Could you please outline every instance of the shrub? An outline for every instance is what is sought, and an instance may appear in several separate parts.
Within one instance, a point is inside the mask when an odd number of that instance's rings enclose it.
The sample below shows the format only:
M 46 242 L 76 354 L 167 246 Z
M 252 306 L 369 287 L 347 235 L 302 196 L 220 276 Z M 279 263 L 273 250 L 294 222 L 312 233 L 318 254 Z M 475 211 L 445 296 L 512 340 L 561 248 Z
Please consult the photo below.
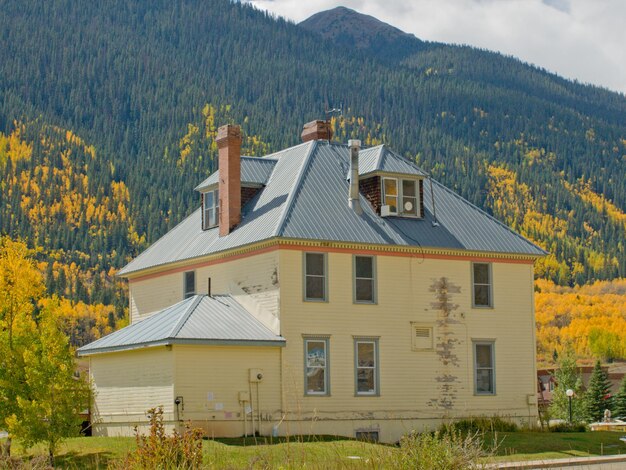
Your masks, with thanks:
M 550 427 L 549 430 L 552 432 L 585 432 L 588 430 L 587 426 L 583 423 L 560 423 Z
M 451 424 L 445 424 L 439 429 L 443 432 L 448 432 L 450 428 L 463 433 L 475 433 L 498 432 L 515 432 L 519 430 L 518 426 L 514 422 L 508 421 L 497 416 L 489 417 L 481 417 L 469 418 L 456 421 Z
M 122 469 L 171 469 L 190 470 L 200 468 L 202 464 L 202 431 L 198 429 L 192 429 L 187 423 L 182 434 L 176 431 L 170 436 L 166 435 L 163 419 L 163 411 L 162 407 L 147 410 L 150 417 L 150 431 L 148 436 L 142 436 L 136 426 L 135 433 L 138 449 L 128 454 L 124 460 L 118 462 L 112 467 Z
M 48 470 L 53 468 L 49 464 L 49 459 L 45 456 L 37 456 L 30 459 L 22 459 L 15 457 L 11 457 L 0 452 L 0 469 L 13 470 Z

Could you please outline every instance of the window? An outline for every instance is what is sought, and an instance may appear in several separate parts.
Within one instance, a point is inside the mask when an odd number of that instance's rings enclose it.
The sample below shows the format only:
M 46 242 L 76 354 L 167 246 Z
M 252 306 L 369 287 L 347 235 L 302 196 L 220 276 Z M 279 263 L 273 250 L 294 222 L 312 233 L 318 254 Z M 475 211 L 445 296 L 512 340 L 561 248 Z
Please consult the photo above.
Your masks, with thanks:
M 213 227 L 217 225 L 219 221 L 219 193 L 218 189 L 214 189 L 216 190 L 209 191 L 203 194 L 203 229 L 207 229 Z
M 355 355 L 356 395 L 378 395 L 378 339 L 355 339 Z
M 354 303 L 376 303 L 375 264 L 375 258 L 372 256 L 354 256 L 353 259 L 354 285 Z
M 327 297 L 326 266 L 326 254 L 322 253 L 305 253 L 304 256 L 305 271 L 304 290 L 305 288 L 304 299 L 308 301 L 326 301 Z
M 478 395 L 495 395 L 495 377 L 494 344 L 492 341 L 484 342 L 474 342 L 474 355 L 475 377 L 475 393 Z
M 328 338 L 307 338 L 304 340 L 305 358 L 305 395 L 329 395 L 328 378 Z
M 356 440 L 375 443 L 379 442 L 379 431 L 363 430 L 359 431 L 358 429 L 355 433 Z
M 491 265 L 488 263 L 472 263 L 473 300 L 473 307 L 492 307 Z
M 383 183 L 383 204 L 389 206 L 389 214 L 413 217 L 421 217 L 418 186 L 418 180 L 388 178 L 386 177 L 382 179 Z
M 183 274 L 184 278 L 184 299 L 188 298 L 196 294 L 195 271 L 188 271 Z

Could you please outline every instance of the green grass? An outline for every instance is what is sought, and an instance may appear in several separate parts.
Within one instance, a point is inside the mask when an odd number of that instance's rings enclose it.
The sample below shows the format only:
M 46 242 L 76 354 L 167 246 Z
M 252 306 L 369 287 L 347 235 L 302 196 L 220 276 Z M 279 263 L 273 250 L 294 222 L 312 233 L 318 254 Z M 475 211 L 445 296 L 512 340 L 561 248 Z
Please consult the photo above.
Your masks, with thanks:
M 331 436 L 318 436 L 314 438 L 291 437 L 288 441 L 284 439 L 256 438 L 241 439 L 204 440 L 203 444 L 205 463 L 211 468 L 304 468 L 310 469 L 325 468 L 366 468 L 372 466 L 372 458 L 398 453 L 398 449 L 392 446 L 379 445 L 351 440 L 338 440 Z M 490 445 L 495 437 L 499 445 L 496 455 L 490 461 L 546 459 L 580 456 L 626 454 L 626 444 L 619 441 L 620 433 L 604 432 L 565 433 L 513 432 L 487 435 L 486 446 Z M 92 437 L 70 439 L 63 444 L 56 459 L 57 468 L 74 469 L 105 469 L 108 463 L 122 457 L 136 446 L 133 438 L 112 438 Z M 25 457 L 45 454 L 45 448 L 41 446 L 26 450 L 17 443 L 14 447 L 15 454 Z

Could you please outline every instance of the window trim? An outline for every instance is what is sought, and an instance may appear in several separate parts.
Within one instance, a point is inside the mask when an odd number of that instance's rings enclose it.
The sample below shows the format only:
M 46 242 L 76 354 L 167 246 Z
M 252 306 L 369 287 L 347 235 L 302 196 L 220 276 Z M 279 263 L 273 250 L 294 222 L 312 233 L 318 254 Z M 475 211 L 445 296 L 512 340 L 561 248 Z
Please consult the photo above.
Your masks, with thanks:
M 215 227 L 219 226 L 219 188 L 215 188 L 202 193 L 202 216 L 203 230 L 208 230 Z M 215 224 L 210 225 L 207 216 L 207 211 L 210 209 L 206 206 L 207 196 L 210 193 L 212 193 L 213 201 L 213 205 L 211 208 L 215 214 Z
M 473 376 L 474 374 L 473 382 L 474 396 L 496 396 L 496 370 L 495 339 L 472 339 L 473 361 Z M 478 377 L 477 373 L 478 369 L 476 347 L 480 345 L 487 345 L 491 347 L 491 352 L 492 390 L 491 392 L 478 391 Z
M 303 362 L 304 396 L 309 397 L 321 397 L 330 396 L 330 363 L 329 344 L 330 336 L 303 336 Z M 308 356 L 307 354 L 309 342 L 317 342 L 324 343 L 325 360 L 324 373 L 324 392 L 313 392 L 308 390 L 307 367 L 308 369 Z
M 397 176 L 381 176 L 380 180 L 381 182 L 381 205 L 386 205 L 385 180 L 394 180 L 396 183 L 396 211 L 390 211 L 389 214 L 401 217 L 419 219 L 423 219 L 421 214 L 422 208 L 422 201 L 420 195 L 420 184 L 421 178 L 404 178 Z M 409 197 L 415 198 L 415 214 L 405 213 L 402 201 L 404 197 L 403 192 L 403 181 L 412 181 L 415 185 L 415 196 L 406 196 Z
M 375 255 L 360 255 L 354 254 L 352 257 L 352 265 L 353 271 L 352 276 L 353 298 L 353 304 L 359 304 L 374 305 L 378 303 L 377 288 L 377 260 Z M 362 277 L 357 278 L 356 267 L 356 257 L 367 258 L 372 259 L 372 300 L 357 300 L 357 289 L 356 284 L 357 279 L 371 279 Z
M 302 270 L 303 294 L 303 302 L 320 302 L 324 303 L 328 302 L 329 296 L 328 288 L 329 284 L 328 265 L 328 253 L 324 252 L 310 251 L 303 252 L 302 264 L 303 268 Z M 307 262 L 306 260 L 307 254 L 318 254 L 323 256 L 324 276 L 324 281 L 323 286 L 324 290 L 324 294 L 323 298 L 309 298 L 307 295 L 307 276 L 309 276 L 307 273 Z M 318 277 L 320 276 L 314 275 L 310 275 L 313 276 Z
M 471 277 L 471 288 L 472 304 L 472 308 L 477 309 L 494 309 L 493 286 L 493 280 L 492 263 L 488 262 L 482 262 L 478 261 L 470 263 Z M 480 264 L 488 266 L 488 271 L 489 283 L 487 284 L 489 288 L 488 293 L 489 297 L 489 301 L 488 305 L 477 305 L 475 297 L 475 289 L 476 285 L 474 277 L 474 266 Z M 478 285 L 484 286 L 485 284 L 482 283 Z
M 379 337 L 364 337 L 354 336 L 353 339 L 354 347 L 353 345 L 354 357 L 354 397 L 367 397 L 380 396 L 380 373 L 379 350 Z M 358 373 L 359 369 L 370 369 L 363 367 L 359 367 L 358 362 L 358 347 L 359 343 L 372 343 L 374 346 L 374 392 L 364 392 L 358 390 Z
M 189 271 L 184 271 L 183 274 L 183 300 L 191 297 L 197 294 L 197 287 L 196 272 L 195 270 L 191 270 Z M 193 273 L 193 289 L 194 290 L 190 291 L 187 289 L 187 275 L 191 273 Z

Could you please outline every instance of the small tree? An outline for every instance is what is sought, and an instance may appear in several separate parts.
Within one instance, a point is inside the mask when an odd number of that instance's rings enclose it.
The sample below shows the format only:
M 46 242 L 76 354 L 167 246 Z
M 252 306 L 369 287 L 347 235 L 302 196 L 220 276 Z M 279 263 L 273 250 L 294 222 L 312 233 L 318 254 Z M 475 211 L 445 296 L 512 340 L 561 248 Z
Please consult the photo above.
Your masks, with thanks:
M 588 420 L 593 422 L 602 421 L 605 409 L 611 409 L 610 390 L 610 383 L 607 375 L 602 368 L 599 359 L 593 370 L 585 396 L 585 415 Z
M 613 405 L 614 409 L 613 410 L 615 417 L 626 417 L 626 375 L 621 382 L 619 389 L 613 400 Z
M 549 410 L 551 416 L 558 419 L 569 420 L 569 399 L 566 394 L 567 389 L 572 389 L 575 394 L 572 404 L 572 420 L 575 422 L 581 421 L 584 417 L 584 404 L 582 398 L 582 381 L 579 374 L 574 353 L 572 349 L 567 349 L 561 353 L 554 375 L 556 385 L 552 397 L 552 401 Z
M 20 393 L 17 398 L 18 414 L 8 419 L 9 430 L 27 446 L 40 442 L 46 443 L 49 451 L 50 463 L 54 467 L 54 455 L 60 442 L 66 438 L 79 435 L 81 421 L 80 412 L 89 406 L 89 386 L 83 378 L 74 376 L 74 355 L 67 338 L 60 328 L 57 312 L 59 307 L 59 299 L 53 298 L 42 302 L 42 309 L 37 327 L 38 339 L 32 343 L 31 348 L 24 352 L 24 374 L 27 393 Z

